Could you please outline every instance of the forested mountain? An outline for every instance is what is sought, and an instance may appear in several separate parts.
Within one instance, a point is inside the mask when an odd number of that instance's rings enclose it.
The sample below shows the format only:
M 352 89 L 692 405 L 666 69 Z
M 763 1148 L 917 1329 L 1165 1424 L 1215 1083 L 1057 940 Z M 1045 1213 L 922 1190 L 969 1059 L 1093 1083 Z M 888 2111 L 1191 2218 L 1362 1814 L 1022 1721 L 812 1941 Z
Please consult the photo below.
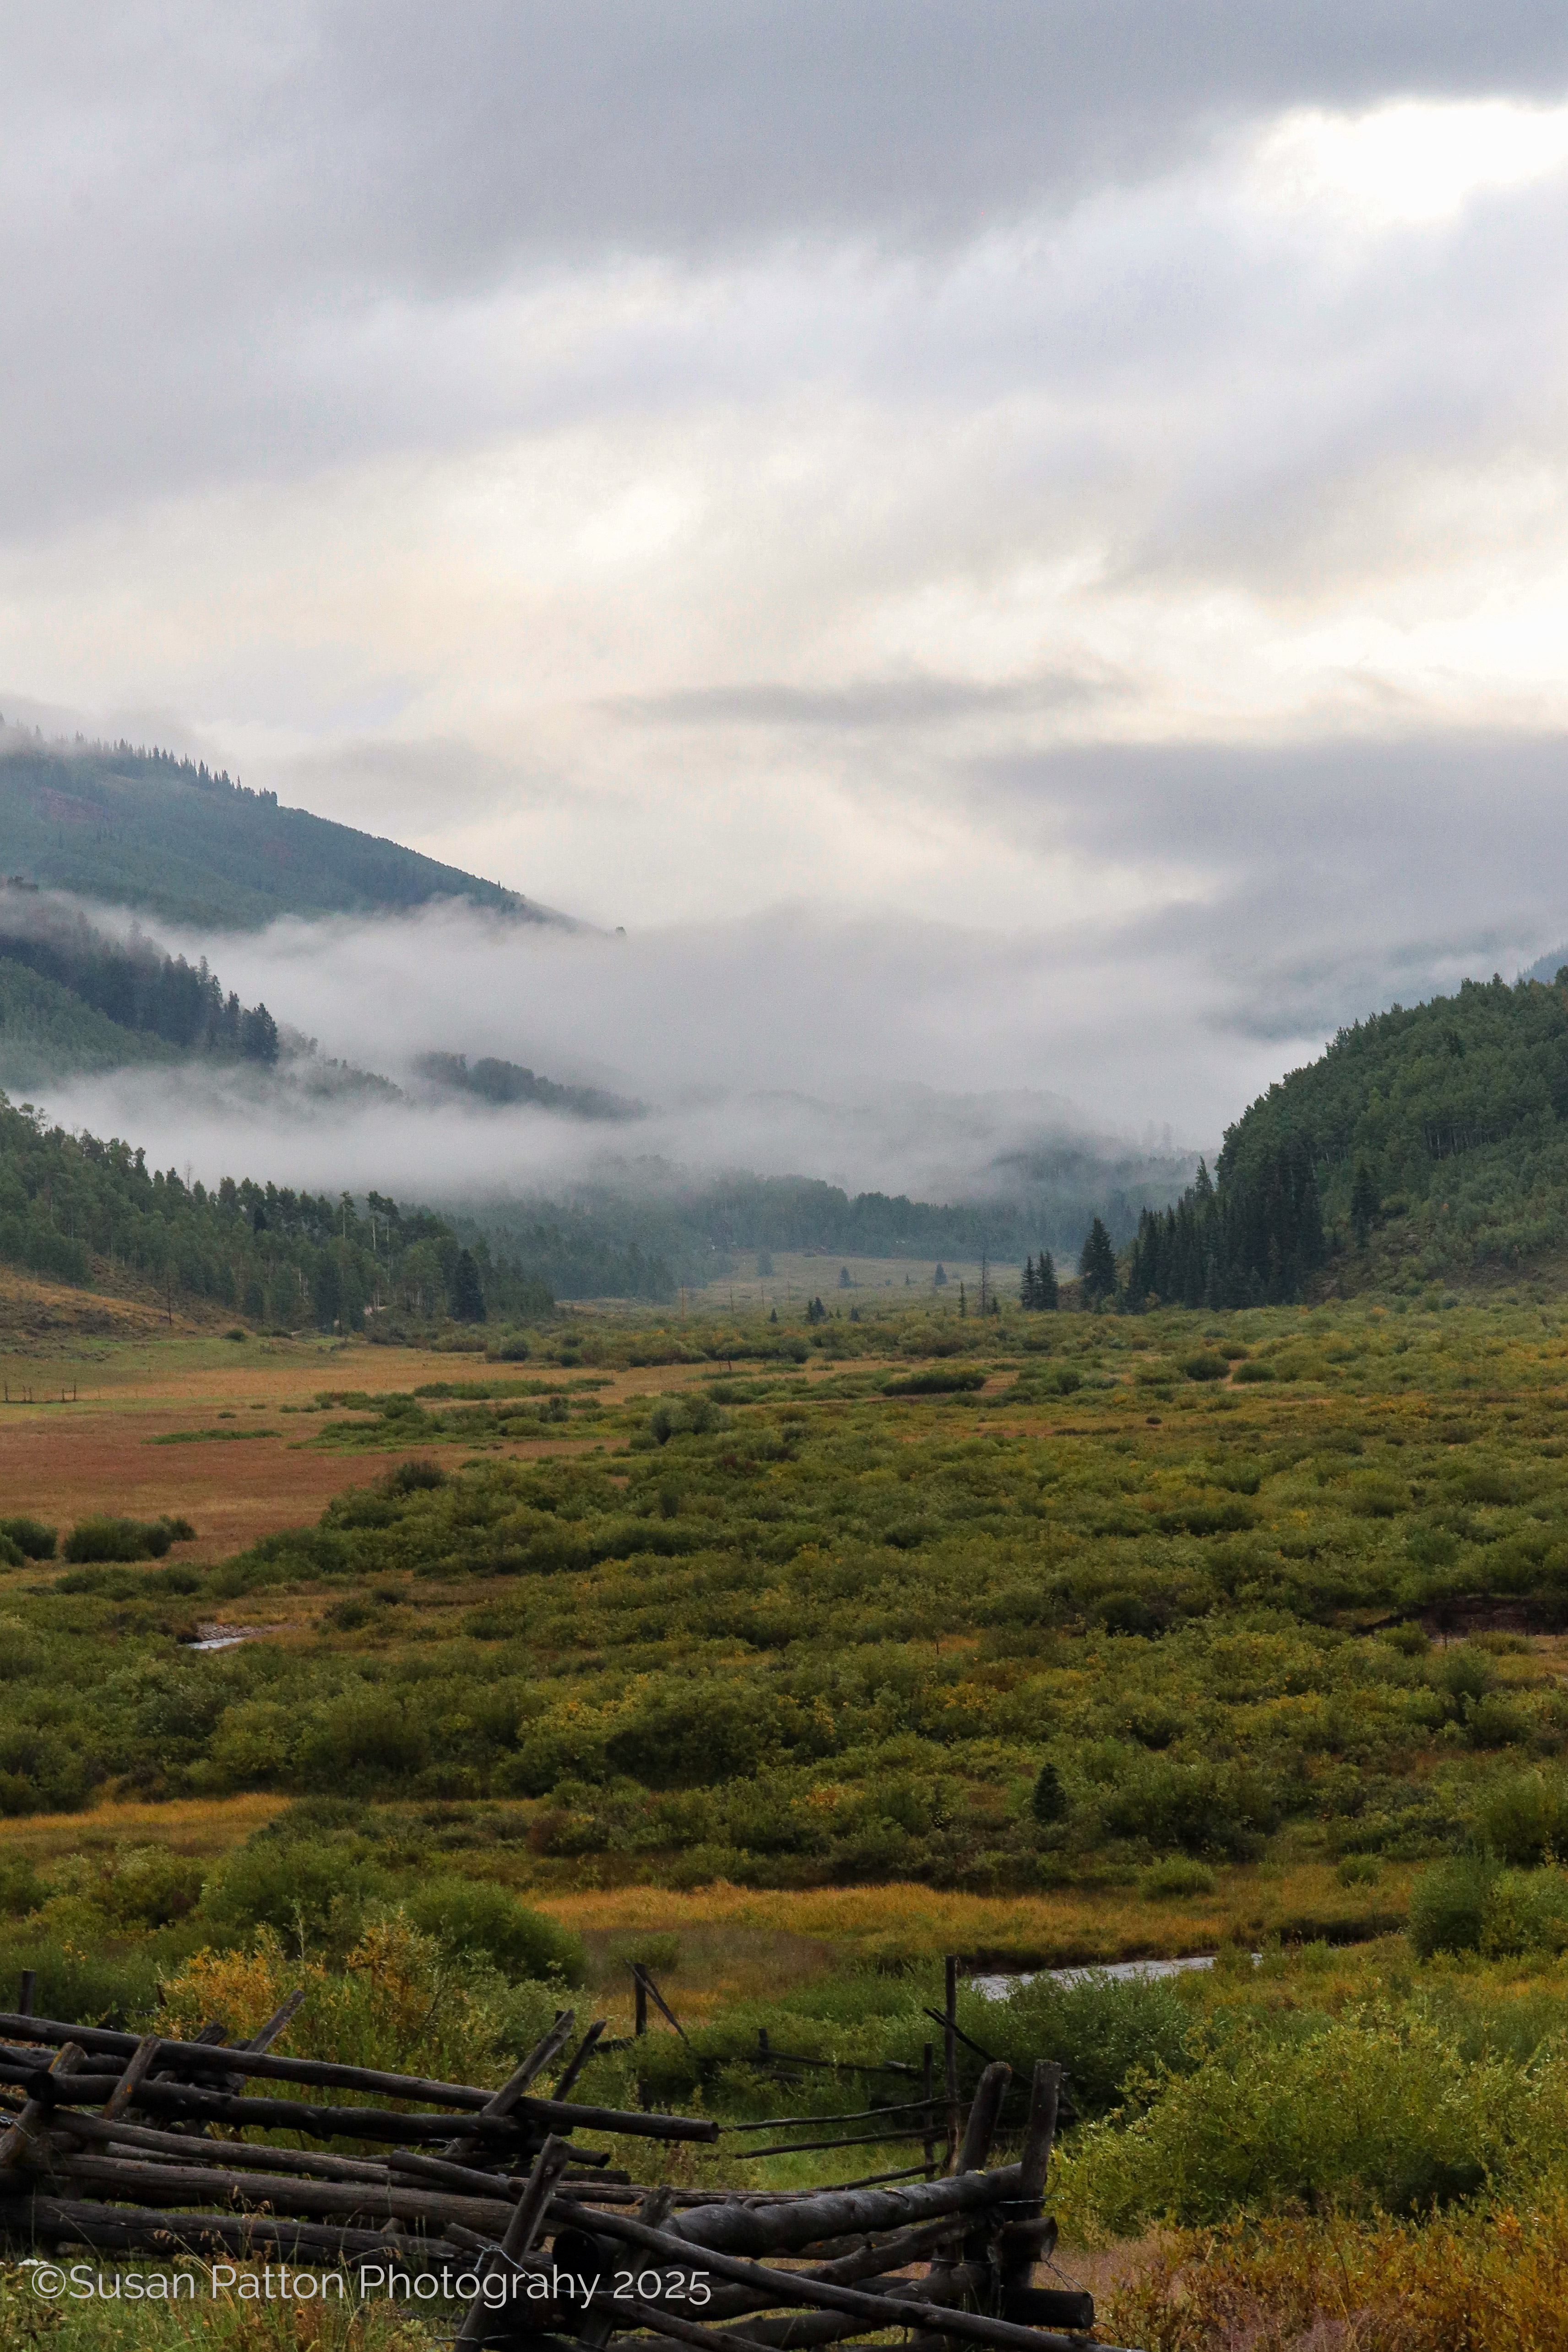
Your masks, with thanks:
M 446 1221 L 372 1192 L 362 1217 L 352 1202 L 226 1178 L 215 1191 L 184 1183 L 174 1171 L 148 1171 L 144 1153 L 121 1141 L 68 1133 L 17 1110 L 0 1098 L 0 1262 L 71 1284 L 130 1274 L 174 1308 L 216 1304 L 260 1328 L 362 1328 L 368 1317 L 426 1325 L 450 1315 L 474 1321 L 493 1314 L 538 1315 L 552 1304 L 547 1286 L 489 1249 L 479 1235 L 466 1246 Z
M 279 803 L 275 793 L 258 791 L 165 751 L 119 745 L 47 742 L 16 730 L 0 730 L 0 856 L 14 877 L 199 926 L 253 929 L 280 915 L 405 910 L 450 897 L 531 922 L 564 920 L 517 894 L 386 840 Z
M 1126 1271 L 1127 1295 L 1217 1306 L 1298 1297 L 1331 1257 L 1343 1253 L 1346 1277 L 1416 1282 L 1518 1265 L 1568 1243 L 1568 985 L 1526 978 L 1511 986 L 1496 978 L 1411 1009 L 1399 1006 L 1341 1031 L 1321 1059 L 1270 1087 L 1226 1134 L 1212 1186 L 1204 1175 L 1173 1212 L 1143 1217 Z
M 279 1058 L 279 1031 L 264 1003 L 246 1008 L 202 960 L 195 967 L 138 934 L 126 942 L 111 938 L 70 907 L 15 881 L 0 882 L 0 1079 L 12 1086 L 29 1086 L 62 1071 L 111 1067 L 132 1061 L 165 1060 L 196 1053 L 269 1066 Z
M 464 1094 L 500 1108 L 527 1103 L 584 1118 L 625 1119 L 643 1116 L 646 1106 L 597 1088 L 565 1085 L 539 1076 L 526 1066 L 494 1057 L 479 1057 L 470 1066 L 465 1055 L 442 1052 L 426 1054 L 416 1066 L 420 1076 L 438 1091 Z

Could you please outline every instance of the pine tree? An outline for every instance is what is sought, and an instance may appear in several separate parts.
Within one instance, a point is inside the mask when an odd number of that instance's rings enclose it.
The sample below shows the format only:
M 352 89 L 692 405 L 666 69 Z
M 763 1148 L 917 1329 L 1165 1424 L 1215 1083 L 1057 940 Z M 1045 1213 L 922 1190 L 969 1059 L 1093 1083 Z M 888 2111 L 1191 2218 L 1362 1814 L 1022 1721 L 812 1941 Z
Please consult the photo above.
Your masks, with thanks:
M 1043 1826 L 1050 1826 L 1063 1820 L 1068 1811 L 1068 1801 L 1057 1768 L 1047 1760 L 1042 1764 L 1033 1790 L 1031 1810 L 1035 1820 Z
M 459 1251 L 453 1271 L 450 1290 L 450 1310 L 454 1320 L 465 1322 L 481 1322 L 485 1320 L 486 1311 L 482 1287 L 477 1264 L 470 1250 L 465 1247 Z
M 1376 1220 L 1381 1204 L 1378 1189 L 1366 1162 L 1363 1159 L 1357 1166 L 1352 1184 L 1350 1206 L 1351 1222 L 1358 1247 L 1365 1248 L 1373 1223 Z
M 1033 1255 L 1026 1257 L 1020 1287 L 1020 1304 L 1026 1311 L 1034 1311 L 1037 1306 L 1037 1278 Z
M 1086 1303 L 1092 1307 L 1100 1305 L 1115 1294 L 1117 1279 L 1114 1250 L 1108 1231 L 1098 1214 L 1093 1220 L 1080 1256 L 1079 1272 Z
M 1036 1278 L 1036 1304 L 1041 1311 L 1055 1311 L 1060 1303 L 1058 1280 L 1051 1254 L 1044 1249 L 1040 1255 Z

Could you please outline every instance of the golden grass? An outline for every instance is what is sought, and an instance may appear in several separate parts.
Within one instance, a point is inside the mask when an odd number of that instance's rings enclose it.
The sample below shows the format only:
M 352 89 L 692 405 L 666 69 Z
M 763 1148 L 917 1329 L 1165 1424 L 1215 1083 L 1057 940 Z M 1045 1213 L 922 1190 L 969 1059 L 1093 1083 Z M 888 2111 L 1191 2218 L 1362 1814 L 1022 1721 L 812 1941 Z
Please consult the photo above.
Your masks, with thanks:
M 1049 1966 L 1210 1951 L 1226 1942 L 1260 1943 L 1274 1934 L 1339 1922 L 1338 1932 L 1368 1935 L 1405 1910 L 1413 1865 L 1390 1865 L 1375 1887 L 1342 1887 L 1327 1863 L 1316 1861 L 1217 1871 L 1213 1895 L 1151 1901 L 1133 1887 L 998 1896 L 940 1890 L 911 1883 L 799 1890 L 750 1890 L 721 1883 L 686 1892 L 647 1885 L 574 1891 L 530 1890 L 530 1900 L 578 1932 L 594 1937 L 666 1934 L 724 1927 L 784 1935 L 870 1961 L 926 1958 L 955 1951 L 971 1958 Z
M 1154 2352 L 1568 2352 L 1568 2206 L 1556 2195 L 1536 2211 L 1473 2212 L 1443 2221 L 1351 2222 L 1333 2216 L 1177 2235 L 1137 2252 L 1097 2314 L 1100 2334 Z
M 199 1860 L 215 1860 L 242 1842 L 282 1809 L 289 1800 L 274 1794 L 249 1793 L 230 1798 L 179 1800 L 161 1803 L 108 1801 L 85 1812 L 30 1815 L 0 1822 L 0 1855 L 20 1855 L 37 1866 L 97 1845 L 165 1845 L 176 1853 Z

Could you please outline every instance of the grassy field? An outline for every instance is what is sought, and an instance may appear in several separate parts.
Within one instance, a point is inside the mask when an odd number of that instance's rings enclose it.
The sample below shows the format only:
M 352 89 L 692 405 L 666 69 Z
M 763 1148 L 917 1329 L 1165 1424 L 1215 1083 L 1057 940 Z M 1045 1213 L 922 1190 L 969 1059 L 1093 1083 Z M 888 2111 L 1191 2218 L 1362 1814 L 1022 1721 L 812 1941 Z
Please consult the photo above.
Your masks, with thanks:
M 1169 1985 L 964 1995 L 970 2032 L 1006 2055 L 1065 2054 L 1082 2089 L 1058 2195 L 1129 2342 L 1337 2343 L 1415 2347 L 1446 2339 L 1434 2246 L 1482 2280 L 1507 2211 L 1538 2312 L 1562 2229 L 1556 2023 L 1568 1986 L 1568 1325 L 1544 1292 L 1201 1315 L 958 1317 L 950 1302 L 874 1300 L 866 1284 L 822 1327 L 718 1308 L 632 1320 L 579 1315 L 541 1332 L 526 1363 L 357 1344 L 61 1331 L 9 1358 L 0 1444 L 6 1507 L 66 1530 L 91 1514 L 182 1514 L 197 1530 L 153 1559 L 29 1558 L 0 1570 L 0 1960 L 105 2013 L 176 2016 L 219 1983 L 237 2005 L 310 1969 L 324 2031 L 355 1951 L 400 1917 L 429 1968 L 465 1970 L 473 2047 L 502 2053 L 522 2001 L 554 1998 L 507 1923 L 532 1916 L 599 2014 L 627 2022 L 629 1958 L 652 1964 L 693 2040 L 652 2036 L 637 2066 L 658 2095 L 746 2111 L 741 2056 L 767 2020 L 825 2055 L 918 2054 L 944 1951 L 1005 1969 L 1207 1950 L 1220 1964 Z M 1396 2318 L 1374 2293 L 1379 2265 L 1406 2281 Z M 191 1647 L 215 1625 L 255 1636 L 223 1651 Z M 1511 2340 L 1483 2313 L 1476 2344 Z

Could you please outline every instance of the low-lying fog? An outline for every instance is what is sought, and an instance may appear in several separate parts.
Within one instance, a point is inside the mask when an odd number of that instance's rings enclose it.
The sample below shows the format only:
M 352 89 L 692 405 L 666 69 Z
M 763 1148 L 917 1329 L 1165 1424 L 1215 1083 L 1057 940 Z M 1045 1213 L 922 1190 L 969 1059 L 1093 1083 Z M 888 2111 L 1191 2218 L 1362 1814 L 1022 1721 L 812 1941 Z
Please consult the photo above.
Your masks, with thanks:
M 142 1143 L 153 1161 L 205 1178 L 250 1171 L 283 1183 L 446 1198 L 551 1190 L 577 1180 L 748 1168 L 939 1200 L 1021 1189 L 1014 1155 L 1058 1150 L 1070 1138 L 1107 1160 L 1212 1150 L 1222 1128 L 1279 1066 L 1279 1051 L 1196 1020 L 1189 990 L 1163 985 L 1157 956 L 1133 962 L 1039 939 L 889 919 L 832 922 L 796 913 L 627 936 L 538 931 L 445 906 L 406 918 L 276 924 L 262 933 L 202 936 L 155 926 L 162 947 L 210 961 L 224 984 L 319 1044 L 319 1055 L 283 1063 L 276 1076 L 214 1062 L 66 1077 L 34 1090 L 53 1119 Z M 416 1066 L 431 1051 L 504 1058 L 558 1081 L 604 1087 L 647 1107 L 639 1118 L 607 1122 L 431 1093 Z M 324 1066 L 325 1056 L 394 1081 L 402 1100 Z

